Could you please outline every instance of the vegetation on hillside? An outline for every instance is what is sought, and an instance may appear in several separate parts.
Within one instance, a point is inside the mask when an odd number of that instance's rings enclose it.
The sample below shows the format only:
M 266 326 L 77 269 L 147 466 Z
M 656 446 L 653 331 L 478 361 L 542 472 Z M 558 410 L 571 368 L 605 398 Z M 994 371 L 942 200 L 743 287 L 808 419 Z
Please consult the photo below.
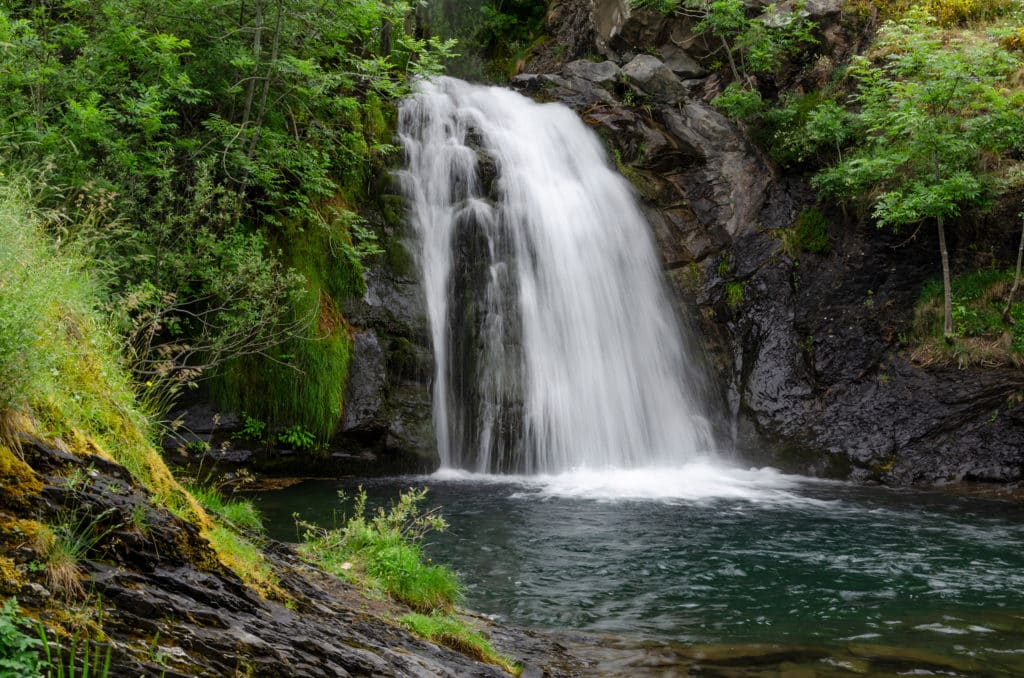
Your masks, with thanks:
M 392 101 L 408 91 L 411 76 L 437 71 L 453 44 L 417 38 L 403 30 L 412 8 L 405 2 L 320 3 L 303 0 L 209 3 L 175 0 L 158 5 L 137 0 L 63 1 L 44 4 L 8 1 L 0 4 L 0 132 L 6 169 L 33 176 L 51 236 L 73 243 L 105 271 L 109 306 L 119 310 L 118 325 L 135 379 L 163 395 L 154 401 L 166 405 L 176 389 L 219 371 L 228 391 L 259 401 L 275 424 L 300 424 L 327 438 L 340 414 L 350 340 L 336 307 L 343 296 L 362 293 L 362 258 L 379 250 L 359 212 L 377 167 L 394 157 L 390 126 Z M 283 367 L 271 380 L 248 388 L 237 377 L 241 359 L 249 371 L 267 363 Z M 300 406 L 274 404 L 302 397 L 298 376 L 313 387 Z
M 880 7 L 884 20 L 867 50 L 836 70 L 832 80 L 817 90 L 784 90 L 776 96 L 768 80 L 751 81 L 738 75 L 714 102 L 729 116 L 747 123 L 754 137 L 782 167 L 809 173 L 820 195 L 871 218 L 879 227 L 917 231 L 927 224 L 937 229 L 944 295 L 942 333 L 948 343 L 961 334 L 954 307 L 955 293 L 947 243 L 947 226 L 965 211 L 986 209 L 1008 192 L 1021 190 L 1020 152 L 1024 149 L 1024 86 L 1024 44 L 1020 40 L 1024 9 L 1017 3 L 1000 0 L 930 0 L 923 3 L 886 3 Z M 735 25 L 779 24 L 768 15 L 754 16 L 738 13 Z M 785 70 L 789 58 L 783 50 L 767 62 L 769 73 Z M 1014 322 L 1011 311 L 1013 292 L 1007 292 L 1003 307 L 1006 326 Z

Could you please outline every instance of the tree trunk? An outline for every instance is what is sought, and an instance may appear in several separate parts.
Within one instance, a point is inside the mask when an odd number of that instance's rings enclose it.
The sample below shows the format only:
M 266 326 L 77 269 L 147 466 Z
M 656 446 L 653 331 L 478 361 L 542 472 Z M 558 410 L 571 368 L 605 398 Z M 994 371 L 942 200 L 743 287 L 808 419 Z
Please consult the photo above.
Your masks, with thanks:
M 254 132 L 246 157 L 251 161 L 260 139 L 260 133 L 266 110 L 269 92 L 271 87 L 278 56 L 281 32 L 282 14 L 282 0 L 277 0 L 277 9 L 270 62 L 267 68 L 267 74 L 264 79 Z
M 241 123 L 243 129 L 248 125 L 251 114 L 252 106 L 254 99 L 257 75 L 259 71 L 262 49 L 263 13 L 263 3 L 261 1 L 256 3 L 256 23 L 254 31 L 253 46 L 254 65 L 246 86 L 246 92 Z
M 943 274 L 944 296 L 944 337 L 947 342 L 952 342 L 954 334 L 954 329 L 952 313 L 951 282 L 949 260 L 944 228 L 944 220 L 940 215 L 937 219 L 941 259 Z
M 1002 316 L 1005 323 L 1011 325 L 1015 324 L 1010 312 L 1014 300 L 1020 284 L 1022 268 L 1022 257 L 1024 257 L 1024 212 L 1020 215 L 1022 220 L 1021 229 L 1021 237 L 1019 243 L 1014 280 L 1005 305 Z
M 385 58 L 389 57 L 392 50 L 392 37 L 393 27 L 392 22 L 388 13 L 391 7 L 391 0 L 384 0 L 385 10 L 385 15 L 382 19 L 381 28 L 381 36 L 380 55 Z

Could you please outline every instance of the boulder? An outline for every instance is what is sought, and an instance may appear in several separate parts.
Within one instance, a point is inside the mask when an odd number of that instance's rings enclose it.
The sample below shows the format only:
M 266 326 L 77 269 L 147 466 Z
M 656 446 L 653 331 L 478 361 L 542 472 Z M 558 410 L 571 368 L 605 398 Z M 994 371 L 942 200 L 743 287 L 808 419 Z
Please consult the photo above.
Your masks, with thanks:
M 563 70 L 563 75 L 568 78 L 578 78 L 610 90 L 619 79 L 620 69 L 613 61 L 595 62 L 588 60 L 578 60 L 566 64 Z
M 676 104 L 685 98 L 687 91 L 677 75 L 660 60 L 653 56 L 646 54 L 640 54 L 622 68 L 621 73 L 630 85 L 640 92 L 649 96 L 659 103 Z
M 707 71 L 692 57 L 684 50 L 670 43 L 663 46 L 660 50 L 663 59 L 666 66 L 672 70 L 678 77 L 684 80 L 701 78 L 707 75 Z

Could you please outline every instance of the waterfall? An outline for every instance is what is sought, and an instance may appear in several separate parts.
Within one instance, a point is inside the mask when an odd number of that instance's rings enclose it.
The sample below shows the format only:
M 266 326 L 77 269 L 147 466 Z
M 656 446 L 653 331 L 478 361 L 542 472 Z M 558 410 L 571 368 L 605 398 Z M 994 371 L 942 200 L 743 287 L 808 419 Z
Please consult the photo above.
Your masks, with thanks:
M 472 85 L 449 77 L 422 83 L 400 111 L 400 136 L 408 160 L 400 178 L 409 201 L 437 367 L 433 386 L 435 424 L 442 466 L 484 472 L 538 474 L 573 470 L 679 465 L 713 452 L 711 429 L 698 413 L 687 355 L 665 289 L 649 230 L 628 183 L 610 167 L 600 140 L 568 108 L 557 104 L 540 104 L 507 89 Z

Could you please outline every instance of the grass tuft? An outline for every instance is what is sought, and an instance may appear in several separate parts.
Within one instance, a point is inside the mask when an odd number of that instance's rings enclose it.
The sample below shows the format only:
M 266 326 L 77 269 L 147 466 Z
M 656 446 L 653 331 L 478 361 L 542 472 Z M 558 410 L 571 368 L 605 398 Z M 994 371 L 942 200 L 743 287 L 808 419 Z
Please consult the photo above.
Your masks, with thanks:
M 215 514 L 222 520 L 238 530 L 243 530 L 261 534 L 265 531 L 261 514 L 252 501 L 245 499 L 227 498 L 217 487 L 198 485 L 188 485 L 189 490 L 196 499 L 206 510 Z
M 474 629 L 455 617 L 445 613 L 434 613 L 430 615 L 411 613 L 398 619 L 399 622 L 418 635 L 433 642 L 450 648 L 484 662 L 497 665 L 513 675 L 519 675 L 522 669 L 512 661 L 496 652 L 482 632 Z
M 306 557 L 327 571 L 345 579 L 354 579 L 368 587 L 382 592 L 420 612 L 451 609 L 460 596 L 458 578 L 449 567 L 430 563 L 423 553 L 423 540 L 428 532 L 445 530 L 448 524 L 435 512 L 420 509 L 428 490 L 409 488 L 388 511 L 381 509 L 367 518 L 365 492 L 361 489 L 356 497 L 353 515 L 340 527 L 328 529 L 300 521 L 299 525 L 305 530 L 302 550 Z

